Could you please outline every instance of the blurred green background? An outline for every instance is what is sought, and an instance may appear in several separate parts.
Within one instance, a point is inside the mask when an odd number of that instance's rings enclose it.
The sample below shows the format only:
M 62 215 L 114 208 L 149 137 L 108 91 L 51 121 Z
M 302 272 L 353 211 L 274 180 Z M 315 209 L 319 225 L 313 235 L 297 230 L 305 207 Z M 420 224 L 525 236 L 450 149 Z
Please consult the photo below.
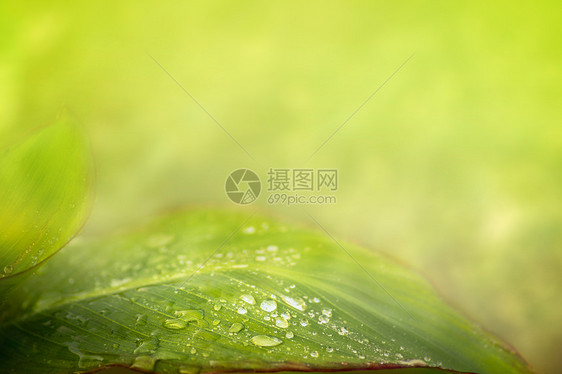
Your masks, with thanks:
M 335 236 L 355 240 L 402 260 L 428 276 L 450 302 L 517 348 L 539 372 L 556 373 L 562 363 L 562 159 L 562 27 L 559 2 L 454 2 L 278 1 L 118 2 L 100 1 L 83 3 L 2 1 L 0 5 L 0 142 L 4 145 L 53 120 L 64 105 L 86 126 L 97 163 L 97 200 L 84 235 L 99 235 L 177 207 L 196 204 L 231 205 L 224 193 L 225 178 L 234 168 L 249 167 L 264 178 L 269 167 L 327 167 L 340 169 L 338 204 L 306 208 Z M 414 58 L 308 163 L 308 156 L 411 54 Z M 154 56 L 257 160 L 253 162 L 149 57 Z M 299 207 L 270 207 L 263 197 L 252 207 L 305 224 L 311 223 Z

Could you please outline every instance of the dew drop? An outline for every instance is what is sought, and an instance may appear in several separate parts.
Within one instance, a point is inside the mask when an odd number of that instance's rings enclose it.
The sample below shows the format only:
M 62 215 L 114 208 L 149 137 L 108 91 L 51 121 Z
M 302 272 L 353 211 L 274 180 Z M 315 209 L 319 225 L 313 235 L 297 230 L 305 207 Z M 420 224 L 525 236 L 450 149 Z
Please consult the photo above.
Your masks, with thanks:
M 242 315 L 247 313 L 247 310 L 245 308 L 241 307 L 240 308 L 239 307 L 237 311 L 239 314 L 243 314 Z
M 329 318 L 325 315 L 320 315 L 318 318 L 320 324 L 325 324 L 329 322 Z
M 332 347 L 328 347 L 327 346 L 326 351 L 329 353 L 333 352 L 334 349 Z
M 215 311 L 221 311 L 219 310 L 223 307 L 221 305 L 217 304 L 215 304 L 213 308 L 214 308 Z
M 285 338 L 292 339 L 294 337 L 294 333 L 292 331 L 288 331 L 285 336 L 287 337 Z
M 177 330 L 183 329 L 186 327 L 187 323 L 186 321 L 178 319 L 166 319 L 163 324 L 164 327 L 168 329 Z
M 190 351 L 191 354 L 196 354 L 197 352 L 196 348 L 192 347 Z
M 231 325 L 228 331 L 230 333 L 237 333 L 243 329 L 244 327 L 241 323 L 237 323 L 237 322 Z
M 319 358 L 319 353 L 316 351 L 314 351 L 310 353 L 311 357 L 317 358 L 318 356 Z
M 255 227 L 251 226 L 247 227 L 242 230 L 243 232 L 243 233 L 247 234 L 251 234 L 255 233 Z
M 183 366 L 178 369 L 178 373 L 181 374 L 197 374 L 199 373 L 201 369 L 199 367 L 195 366 Z
M 136 356 L 131 366 L 131 368 L 135 368 L 148 371 L 152 371 L 154 368 L 156 360 L 156 358 L 151 356 L 146 355 Z
M 85 368 L 91 366 L 98 365 L 99 361 L 103 361 L 103 357 L 95 355 L 89 355 L 82 352 L 79 350 L 77 342 L 73 342 L 68 344 L 67 345 L 69 351 L 79 356 L 78 368 Z
M 303 319 L 301 320 L 299 321 L 301 322 L 299 322 L 301 326 L 306 327 L 308 325 L 308 321 Z
M 260 304 L 260 308 L 265 311 L 267 312 L 271 312 L 275 310 L 277 308 L 277 304 L 275 300 L 267 299 L 269 300 L 265 300 Z
M 338 334 L 343 336 L 348 334 L 348 330 L 344 327 L 342 327 L 338 330 Z
M 266 335 L 258 335 L 251 338 L 251 341 L 254 345 L 262 347 L 267 347 L 276 346 L 284 342 L 279 338 Z
M 4 268 L 4 273 L 6 274 L 10 274 L 13 270 L 13 266 L 11 265 L 6 265 Z
M 155 337 L 144 340 L 140 340 L 137 342 L 138 346 L 137 347 L 134 351 L 134 354 L 140 354 L 142 353 L 147 354 L 151 354 L 155 352 L 159 347 L 159 339 Z
M 246 294 L 244 294 L 240 296 L 240 299 L 247 303 L 251 305 L 255 305 L 256 303 L 255 299 L 252 295 Z
M 283 318 L 279 317 L 276 317 L 275 320 L 275 325 L 278 327 L 283 328 L 287 328 L 289 325 L 288 321 Z
M 204 314 L 202 310 L 182 310 L 178 311 L 175 311 L 174 314 L 183 320 L 188 322 L 197 321 L 202 321 L 203 319 Z
M 119 287 L 128 282 L 132 279 L 130 278 L 125 278 L 123 279 L 112 279 L 110 283 L 110 286 L 115 288 Z
M 411 360 L 407 360 L 399 361 L 400 364 L 411 366 L 428 366 L 426 362 L 418 359 L 409 359 Z
M 292 307 L 301 311 L 304 311 L 306 308 L 306 304 L 304 300 L 298 297 L 293 298 L 285 295 L 280 296 L 286 303 Z
M 266 249 L 268 250 L 266 251 L 272 252 L 276 252 L 278 249 L 279 248 L 275 245 L 269 245 Z

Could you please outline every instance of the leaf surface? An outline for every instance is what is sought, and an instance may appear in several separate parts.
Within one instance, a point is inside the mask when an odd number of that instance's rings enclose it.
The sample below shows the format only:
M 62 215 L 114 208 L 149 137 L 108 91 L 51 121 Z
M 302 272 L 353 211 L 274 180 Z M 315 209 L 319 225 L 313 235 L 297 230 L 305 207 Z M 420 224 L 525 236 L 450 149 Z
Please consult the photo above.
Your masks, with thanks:
M 18 144 L 0 153 L 0 303 L 10 289 L 23 279 L 25 273 L 52 255 L 69 241 L 83 225 L 87 217 L 90 205 L 89 192 L 92 179 L 92 163 L 87 140 L 77 125 L 68 116 L 62 115 L 55 124 L 36 132 Z
M 237 212 L 197 210 L 164 217 L 139 230 L 98 240 L 78 240 L 52 259 L 12 297 L 0 330 L 0 373 L 17 373 L 24 367 L 26 373 L 64 373 L 118 364 L 150 372 L 171 373 L 242 371 L 349 370 L 423 366 L 478 373 L 521 373 L 530 371 L 522 359 L 496 339 L 446 305 L 423 278 L 381 255 L 344 241 L 341 247 L 325 234 L 314 230 L 291 227 L 264 217 L 256 217 Z

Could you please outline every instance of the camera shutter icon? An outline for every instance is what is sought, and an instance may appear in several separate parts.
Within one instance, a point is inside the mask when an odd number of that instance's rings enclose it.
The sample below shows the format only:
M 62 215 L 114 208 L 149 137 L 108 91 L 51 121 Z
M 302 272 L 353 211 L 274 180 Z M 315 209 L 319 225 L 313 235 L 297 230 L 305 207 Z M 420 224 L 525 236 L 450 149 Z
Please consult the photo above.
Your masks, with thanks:
M 261 182 L 257 174 L 249 169 L 238 169 L 234 171 L 227 177 L 225 185 L 225 191 L 229 199 L 234 203 L 242 205 L 250 204 L 257 199 L 261 191 Z

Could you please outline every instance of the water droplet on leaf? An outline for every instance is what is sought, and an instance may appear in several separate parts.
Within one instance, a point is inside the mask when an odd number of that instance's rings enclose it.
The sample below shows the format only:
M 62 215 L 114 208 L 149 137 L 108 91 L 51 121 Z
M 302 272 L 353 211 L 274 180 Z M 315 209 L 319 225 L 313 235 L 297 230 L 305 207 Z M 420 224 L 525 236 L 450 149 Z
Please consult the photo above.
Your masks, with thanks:
M 297 297 L 293 298 L 289 296 L 283 295 L 281 297 L 286 303 L 292 307 L 301 311 L 303 311 L 306 309 L 306 305 L 305 301 L 301 298 Z
M 137 368 L 142 370 L 151 371 L 153 370 L 155 365 L 156 359 L 155 357 L 144 355 L 140 356 L 136 356 L 131 366 L 131 368 Z
M 237 333 L 243 329 L 245 327 L 240 323 L 233 323 L 230 327 L 228 331 L 230 333 Z
M 275 320 L 275 325 L 278 327 L 283 328 L 287 328 L 289 325 L 288 321 L 283 318 L 279 317 L 276 317 Z
M 255 233 L 255 228 L 252 226 L 248 226 L 250 227 L 247 227 L 242 230 L 243 232 L 243 233 L 247 234 L 251 234 Z
M 186 321 L 179 319 L 166 319 L 163 324 L 164 327 L 168 329 L 177 330 L 183 329 L 186 327 L 187 323 Z
M 258 335 L 251 338 L 251 342 L 257 346 L 263 347 L 267 347 L 276 346 L 284 342 L 279 338 L 266 335 Z
M 194 321 L 199 322 L 203 322 L 204 311 L 200 310 L 178 310 L 180 311 L 175 311 L 174 314 L 178 317 L 187 322 L 192 322 Z
M 271 312 L 275 310 L 277 308 L 277 304 L 275 300 L 267 299 L 269 300 L 265 300 L 260 304 L 260 308 L 265 311 L 267 312 Z
M 252 295 L 246 294 L 244 294 L 240 296 L 240 299 L 247 303 L 251 305 L 255 305 L 256 303 L 255 299 Z

